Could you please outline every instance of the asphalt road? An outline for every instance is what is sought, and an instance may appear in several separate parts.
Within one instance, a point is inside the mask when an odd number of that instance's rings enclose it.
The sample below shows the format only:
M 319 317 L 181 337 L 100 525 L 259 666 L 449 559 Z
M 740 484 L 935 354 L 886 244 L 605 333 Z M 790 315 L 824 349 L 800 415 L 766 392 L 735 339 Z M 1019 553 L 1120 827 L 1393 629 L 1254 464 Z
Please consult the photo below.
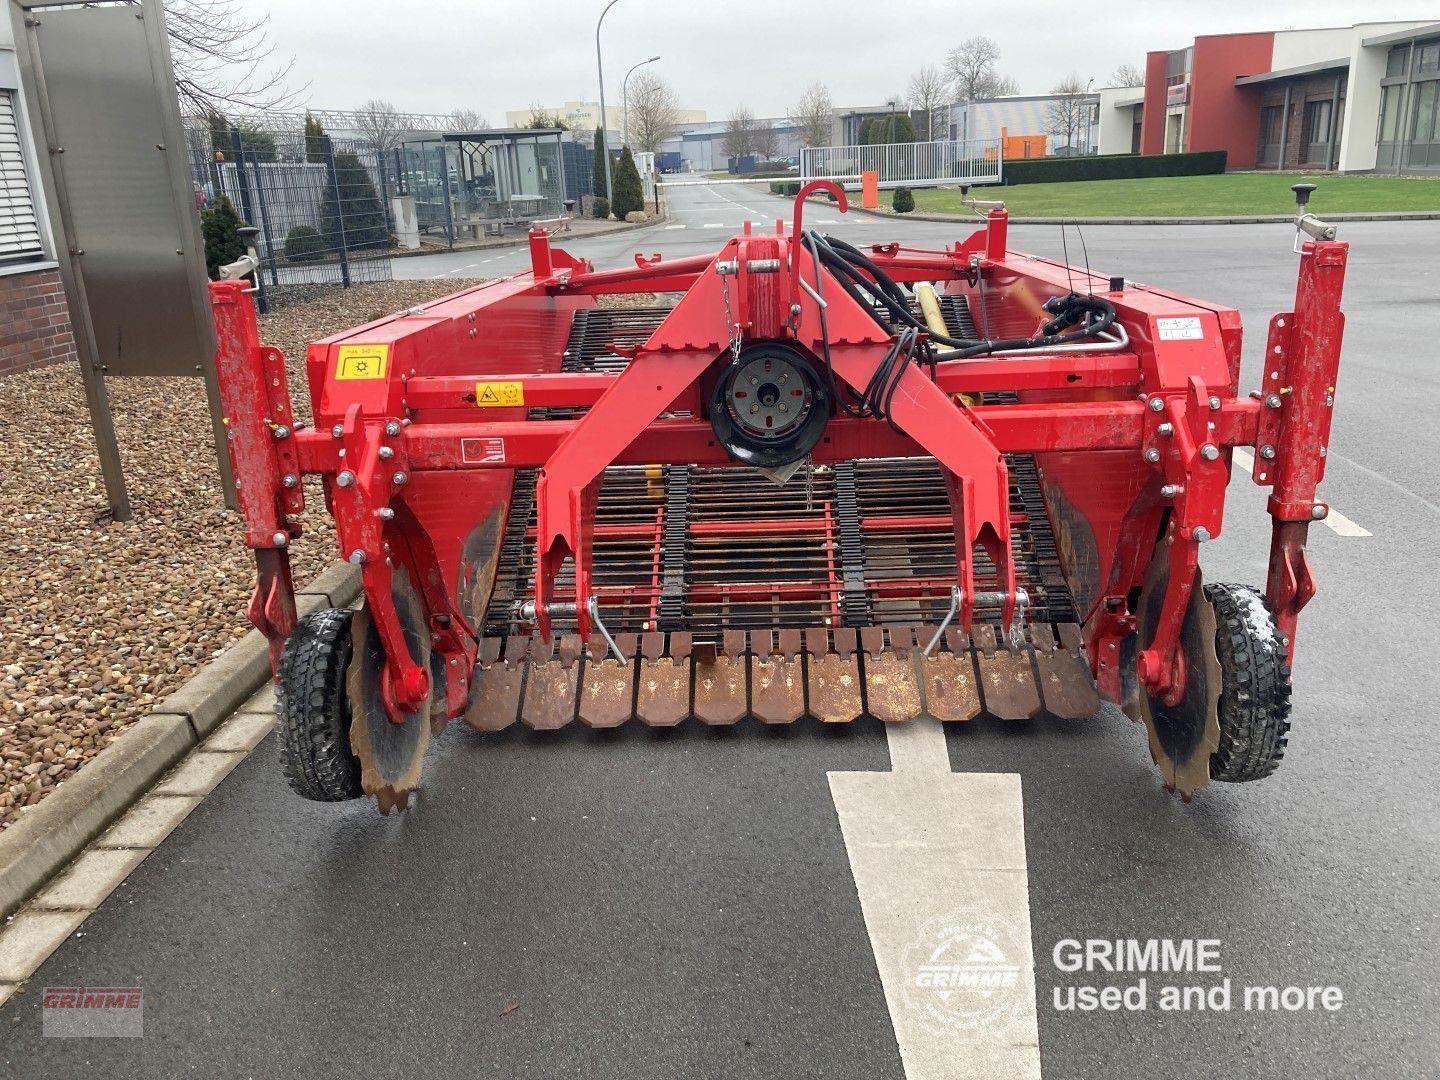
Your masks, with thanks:
M 381 820 L 369 804 L 312 805 L 289 795 L 268 742 L 239 767 L 0 1012 L 0 1076 L 104 1076 L 729 1077 L 902 1078 L 900 1051 L 827 774 L 889 769 L 886 735 L 876 726 L 774 733 L 743 724 L 738 730 L 482 736 L 454 728 L 432 748 L 420 805 L 400 819 Z M 946 733 L 954 772 L 1019 775 L 1041 1060 L 1044 1077 L 1437 1077 L 1438 804 L 1434 611 L 1440 606 L 1440 385 L 1432 325 L 1440 303 L 1439 222 L 1352 224 L 1345 353 L 1324 497 L 1372 536 L 1311 532 L 1320 593 L 1302 617 L 1290 749 L 1280 773 L 1262 784 L 1211 787 L 1189 807 L 1162 792 L 1139 728 L 1112 709 L 1085 723 L 969 724 Z M 1339 1012 L 1194 1012 L 1057 1012 L 1052 991 L 1084 982 L 1130 984 L 1130 976 L 1057 972 L 1051 951 L 1061 938 L 1218 938 L 1225 976 L 1242 985 L 1339 986 Z M 1085 227 L 1091 265 L 1242 308 L 1249 330 L 1244 385 L 1253 386 L 1265 321 L 1292 303 L 1295 262 L 1287 226 Z M 680 256 L 717 246 L 748 215 L 770 221 L 785 207 L 766 195 L 715 186 L 677 192 L 671 225 L 572 245 L 601 265 L 622 265 L 634 250 Z M 43 1040 L 39 987 L 76 984 L 144 986 L 146 1037 L 138 1040 Z M 1269 532 L 1262 492 L 1237 470 L 1224 535 L 1204 552 L 1209 580 L 1262 580 Z M 953 225 L 843 221 L 822 209 L 807 211 L 844 238 L 930 244 L 959 236 Z M 522 253 L 398 260 L 396 274 L 469 276 L 517 270 Z M 1016 227 L 1013 247 L 1059 255 L 1059 227 Z M 952 808 L 962 822 L 989 812 L 981 799 Z M 1072 227 L 1070 258 L 1084 261 Z

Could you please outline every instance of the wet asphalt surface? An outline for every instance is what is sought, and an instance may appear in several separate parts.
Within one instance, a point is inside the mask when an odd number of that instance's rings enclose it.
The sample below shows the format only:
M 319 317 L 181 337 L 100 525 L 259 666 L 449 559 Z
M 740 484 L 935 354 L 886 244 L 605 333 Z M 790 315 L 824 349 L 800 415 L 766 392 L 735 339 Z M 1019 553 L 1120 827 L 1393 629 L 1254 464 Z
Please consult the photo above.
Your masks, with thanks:
M 825 776 L 828 770 L 886 770 L 889 756 L 878 725 L 770 732 L 748 723 L 731 732 L 703 731 L 479 735 L 454 728 L 432 747 L 419 805 L 400 819 L 381 820 L 369 804 L 312 805 L 288 793 L 269 741 L 239 767 L 0 1012 L 0 1075 L 33 1078 L 84 1076 L 743 1077 L 901 1078 L 901 1063 Z M 968 724 L 947 734 L 953 769 L 1022 776 L 1042 1063 L 1045 1077 L 1436 1077 L 1438 849 L 1433 613 L 1440 604 L 1440 359 L 1431 328 L 1440 301 L 1439 222 L 1349 224 L 1348 332 L 1324 497 L 1374 536 L 1349 539 L 1315 527 L 1310 548 L 1321 590 L 1301 620 L 1290 749 L 1280 773 L 1262 784 L 1212 787 L 1188 807 L 1161 790 L 1140 729 L 1111 708 L 1084 723 Z M 1244 985 L 1340 986 L 1345 1004 L 1337 1013 L 1177 1012 L 1056 1012 L 1052 992 L 1081 983 L 1132 985 L 1135 976 L 1059 973 L 1050 956 L 1060 938 L 1216 938 L 1237 999 Z M 1294 273 L 1288 226 L 1085 227 L 1092 266 L 1242 308 L 1248 330 L 1244 386 L 1254 386 L 1265 320 L 1292 302 Z M 738 198 L 783 213 L 778 199 L 699 188 L 674 197 L 677 224 L 574 245 L 602 265 L 618 265 L 637 249 L 681 256 L 717 246 L 742 219 L 721 204 Z M 43 985 L 143 985 L 146 1037 L 135 1040 L 44 1040 L 39 1029 Z M 1224 534 L 1204 552 L 1208 580 L 1261 581 L 1269 534 L 1263 494 L 1237 469 Z M 949 224 L 873 222 L 831 229 L 847 239 L 934 243 L 960 235 Z M 1059 256 L 1058 227 L 1016 226 L 1011 246 Z M 397 261 L 397 274 L 442 275 L 459 255 Z

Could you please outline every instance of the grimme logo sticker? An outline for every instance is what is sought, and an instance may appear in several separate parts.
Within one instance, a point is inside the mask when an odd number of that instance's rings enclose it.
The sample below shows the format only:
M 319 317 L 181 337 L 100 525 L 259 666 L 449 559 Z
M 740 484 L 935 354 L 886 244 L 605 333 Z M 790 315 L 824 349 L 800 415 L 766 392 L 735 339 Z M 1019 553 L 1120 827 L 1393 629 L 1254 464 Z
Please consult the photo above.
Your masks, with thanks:
M 930 920 L 903 954 L 904 994 L 907 1005 L 932 1029 L 974 1028 L 986 1024 L 1021 1005 L 1029 991 L 1023 975 L 1023 950 L 1011 927 L 961 911 Z

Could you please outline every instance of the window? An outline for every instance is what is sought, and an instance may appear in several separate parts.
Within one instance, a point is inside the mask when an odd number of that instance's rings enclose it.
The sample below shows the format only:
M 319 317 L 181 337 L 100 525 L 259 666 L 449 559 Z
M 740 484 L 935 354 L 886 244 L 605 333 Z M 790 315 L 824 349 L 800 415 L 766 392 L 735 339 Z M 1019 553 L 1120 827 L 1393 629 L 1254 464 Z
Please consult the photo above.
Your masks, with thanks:
M 1330 158 L 1332 149 L 1331 136 L 1333 117 L 1333 104 L 1331 100 L 1317 100 L 1306 103 L 1304 110 L 1304 162 L 1319 163 L 1328 169 L 1331 165 Z
M 1406 44 L 1393 47 L 1389 52 L 1387 59 L 1386 77 L 1401 77 L 1407 74 L 1410 54 L 1410 46 Z
M 1280 157 L 1280 147 L 1283 107 L 1278 105 L 1263 107 L 1260 114 L 1259 133 L 1259 163 L 1263 165 L 1278 165 Z
M 1440 71 L 1440 41 L 1435 41 L 1418 45 L 1417 75 L 1435 74 Z
M 1399 124 L 1399 116 L 1404 90 L 1404 85 L 1390 85 L 1382 88 L 1380 136 L 1380 141 L 1388 143 L 1396 140 Z
M 0 89 L 0 264 L 42 257 L 44 253 L 27 171 L 25 166 L 13 92 Z
M 1332 113 L 1332 102 L 1328 100 L 1309 101 L 1305 107 L 1305 119 L 1306 143 L 1313 145 L 1319 145 L 1329 142 Z
M 1440 88 L 1440 82 L 1430 81 L 1416 85 L 1416 105 L 1410 133 L 1411 141 L 1421 143 L 1436 141 L 1435 126 L 1437 107 L 1437 88 Z

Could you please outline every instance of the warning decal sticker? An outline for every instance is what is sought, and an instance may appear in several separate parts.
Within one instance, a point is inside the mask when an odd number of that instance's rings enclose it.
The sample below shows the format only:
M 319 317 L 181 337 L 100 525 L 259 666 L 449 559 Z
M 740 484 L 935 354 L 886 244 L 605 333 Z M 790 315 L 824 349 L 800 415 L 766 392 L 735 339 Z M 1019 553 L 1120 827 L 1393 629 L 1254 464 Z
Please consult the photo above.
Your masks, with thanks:
M 465 438 L 461 440 L 461 451 L 462 461 L 467 464 L 500 464 L 506 462 L 506 451 L 504 438 L 484 438 Z
M 524 405 L 524 383 L 517 381 L 504 381 L 502 382 L 477 382 L 475 393 L 476 406 L 481 407 L 516 407 Z
M 388 367 L 389 345 L 382 343 L 362 345 L 343 345 L 339 346 L 335 378 L 339 380 L 367 380 L 384 378 Z

